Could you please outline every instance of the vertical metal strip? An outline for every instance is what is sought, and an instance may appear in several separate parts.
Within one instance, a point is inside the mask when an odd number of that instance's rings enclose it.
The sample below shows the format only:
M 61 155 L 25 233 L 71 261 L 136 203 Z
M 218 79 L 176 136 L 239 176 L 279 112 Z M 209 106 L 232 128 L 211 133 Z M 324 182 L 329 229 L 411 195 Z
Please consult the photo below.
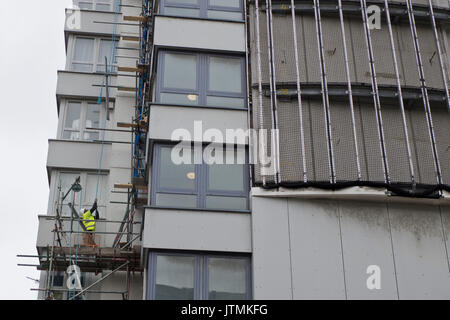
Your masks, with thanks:
M 247 117 L 248 141 L 250 158 L 254 158 L 253 150 L 252 146 L 254 146 L 253 136 L 250 131 L 251 125 L 251 107 L 252 105 L 250 99 L 250 89 L 251 85 L 249 81 L 249 55 L 248 28 L 248 24 L 247 13 L 248 15 L 247 6 L 247 1 L 243 1 L 244 10 L 245 32 L 245 46 L 246 50 L 245 55 L 246 88 L 247 100 Z M 252 161 L 248 161 L 249 171 L 250 186 L 253 186 L 254 181 L 254 177 Z
M 434 35 L 437 48 L 437 51 L 439 59 L 443 81 L 446 96 L 447 104 L 447 108 L 450 113 L 450 100 L 448 84 L 447 74 L 445 70 L 445 65 L 442 59 L 442 52 L 441 47 L 439 42 L 439 38 L 434 13 L 433 5 L 431 0 L 428 0 L 430 12 L 430 18 L 433 28 Z
M 403 131 L 404 131 L 406 147 L 407 147 L 407 153 L 409 164 L 410 173 L 412 185 L 415 186 L 416 182 L 415 179 L 415 175 L 410 144 L 410 141 L 407 127 L 407 123 L 404 105 L 403 96 L 400 79 L 395 46 L 390 16 L 390 12 L 388 4 L 388 0 L 385 0 L 385 6 L 386 20 L 388 28 L 393 59 L 395 75 L 396 76 L 397 92 L 400 108 L 402 119 Z
M 264 128 L 263 110 L 262 95 L 262 79 L 261 56 L 260 33 L 259 6 L 259 0 L 255 0 L 255 28 L 257 59 L 257 64 L 258 86 L 258 105 L 259 111 L 258 109 L 259 123 L 259 133 L 262 133 Z M 259 161 L 262 154 L 265 160 L 265 154 L 264 137 L 260 134 L 258 137 L 258 150 L 257 161 Z M 263 182 L 263 186 L 266 186 L 266 178 L 261 169 L 261 174 Z M 261 166 L 263 165 L 261 162 Z
M 370 31 L 367 20 L 367 9 L 366 0 L 360 0 L 361 10 L 363 23 L 365 31 L 365 37 L 367 50 L 369 61 L 371 78 L 372 90 L 372 94 L 373 98 L 378 130 L 379 140 L 382 158 L 385 183 L 390 184 L 390 180 L 388 163 L 387 159 L 385 142 L 381 109 L 381 105 L 379 96 L 378 87 L 376 76 L 375 64 L 370 33 Z
M 345 29 L 343 13 L 342 1 L 338 0 L 338 5 L 340 21 L 342 38 L 343 46 L 343 51 L 345 63 L 346 76 L 347 80 L 347 86 L 348 98 L 350 107 L 351 115 L 352 129 L 354 145 L 356 158 L 357 172 L 357 177 L 358 181 L 362 180 L 360 160 L 359 150 L 357 137 L 355 116 L 354 107 L 353 97 L 350 74 L 348 54 L 346 42 Z
M 314 10 L 316 27 L 316 31 L 320 61 L 321 71 L 322 100 L 324 109 L 324 115 L 325 119 L 327 140 L 328 154 L 329 165 L 330 171 L 330 183 L 334 184 L 336 180 L 334 164 L 333 149 L 331 127 L 330 115 L 329 106 L 329 99 L 328 92 L 327 79 L 323 46 L 322 27 L 321 23 L 320 6 L 319 0 L 314 0 Z
M 296 24 L 295 7 L 294 0 L 291 0 L 291 8 L 292 22 L 293 32 L 294 48 L 294 52 L 296 71 L 296 79 L 297 93 L 299 114 L 301 146 L 302 156 L 303 183 L 307 183 L 308 180 L 307 175 L 306 159 L 305 148 L 304 129 L 303 124 L 303 111 L 301 95 L 300 78 L 299 66 L 298 47 L 297 39 Z
M 269 60 L 270 90 L 271 103 L 272 117 L 272 152 L 274 161 L 275 171 L 275 184 L 279 184 L 281 181 L 280 176 L 279 153 L 279 137 L 277 127 L 278 129 L 278 118 L 276 86 L 276 79 L 274 59 L 273 37 L 272 10 L 272 0 L 266 0 L 267 33 L 268 39 Z
M 432 120 L 430 104 L 428 94 L 422 62 L 415 21 L 411 0 L 406 0 L 407 7 L 411 33 L 415 50 L 416 62 L 418 70 L 419 75 L 420 85 L 426 115 L 427 119 L 427 125 L 429 130 L 429 134 L 433 152 L 434 165 L 437 181 L 439 185 L 442 185 L 442 180 L 440 167 L 436 144 L 435 140 L 434 129 Z

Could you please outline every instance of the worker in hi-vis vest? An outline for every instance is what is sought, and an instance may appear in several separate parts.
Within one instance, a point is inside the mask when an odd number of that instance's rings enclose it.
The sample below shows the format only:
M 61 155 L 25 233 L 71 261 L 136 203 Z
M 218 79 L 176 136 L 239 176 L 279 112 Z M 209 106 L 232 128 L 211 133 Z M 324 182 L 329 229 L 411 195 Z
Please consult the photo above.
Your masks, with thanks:
M 96 199 L 91 209 L 89 210 L 88 210 L 84 208 L 81 210 L 82 216 L 83 221 L 82 222 L 85 227 L 85 228 L 88 233 L 88 242 L 95 245 L 95 242 L 93 236 L 93 232 L 95 232 L 96 228 L 96 220 L 99 220 L 99 213 L 97 209 L 97 199 Z M 93 214 L 93 213 L 95 212 L 95 218 Z

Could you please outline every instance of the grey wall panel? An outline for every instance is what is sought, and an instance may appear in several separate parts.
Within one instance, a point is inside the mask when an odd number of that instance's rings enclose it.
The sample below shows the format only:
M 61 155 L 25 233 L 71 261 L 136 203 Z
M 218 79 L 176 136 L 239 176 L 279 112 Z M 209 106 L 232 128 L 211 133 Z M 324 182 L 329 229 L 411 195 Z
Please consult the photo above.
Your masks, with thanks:
M 362 101 L 356 104 L 357 110 L 358 108 L 356 122 L 357 122 L 358 138 L 361 142 L 360 146 L 362 162 L 363 180 L 383 182 L 384 181 L 384 177 L 382 161 L 382 154 L 380 148 L 378 131 L 376 121 L 376 117 L 372 101 Z
M 157 249 L 192 250 L 231 252 L 241 252 L 250 253 L 252 248 L 251 239 L 251 227 L 250 214 L 246 213 L 238 213 L 216 212 L 167 209 L 145 208 L 145 222 L 143 238 L 143 247 Z
M 442 206 L 440 208 L 440 213 L 442 221 L 443 233 L 444 238 L 446 247 L 446 252 L 448 263 L 449 273 L 450 271 L 450 251 L 449 253 L 450 247 L 450 207 L 446 207 Z
M 375 62 L 376 73 L 377 79 L 378 84 L 383 85 L 396 85 L 396 78 L 394 68 L 393 57 L 391 51 L 391 47 L 388 29 L 387 25 L 382 23 L 381 29 L 375 29 L 371 30 L 371 37 Z
M 441 167 L 442 176 L 444 184 L 450 184 L 450 124 L 448 112 L 444 103 L 440 104 L 432 104 L 432 113 L 434 128 L 437 144 L 437 150 Z
M 399 62 L 402 66 L 404 80 L 403 85 L 414 86 L 418 86 L 420 85 L 417 66 L 416 65 L 415 51 L 411 34 L 410 28 L 408 22 L 404 23 L 405 22 L 394 25 L 394 38 L 396 42 L 397 49 L 400 51 L 400 55 L 398 56 Z
M 356 154 L 355 150 L 351 119 L 351 113 L 349 105 L 347 101 L 342 102 L 340 101 L 331 101 L 331 105 L 330 109 L 333 141 L 335 162 L 335 164 L 337 181 L 353 181 L 357 180 L 357 173 Z
M 397 270 L 397 277 L 400 299 L 450 299 L 450 277 L 448 267 L 448 263 L 443 238 L 441 220 L 439 214 L 439 207 L 435 206 L 426 206 L 422 205 L 408 206 L 397 204 L 389 204 L 389 210 L 392 228 L 395 259 Z
M 270 198 L 255 195 L 253 202 L 252 222 L 253 242 L 254 294 L 255 299 L 345 299 L 450 299 L 449 256 L 445 246 L 450 228 L 450 212 L 449 207 L 419 204 L 352 201 L 336 200 L 336 201 L 287 198 Z M 367 289 L 367 280 L 371 274 L 367 274 L 367 267 L 372 265 L 380 266 L 381 275 L 381 288 L 372 290 Z
M 259 19 L 260 23 L 259 27 L 260 45 L 261 54 L 260 59 L 261 59 L 262 81 L 264 83 L 268 83 L 269 79 L 269 70 L 268 53 L 267 30 L 266 17 L 265 12 L 261 11 L 259 13 Z M 258 79 L 257 68 L 257 49 L 256 34 L 255 11 L 254 6 L 250 6 L 249 16 L 250 26 L 250 48 L 252 68 L 251 69 L 252 79 L 252 83 L 257 83 Z
M 417 30 L 422 59 L 427 87 L 442 89 L 445 87 L 442 80 L 442 74 L 438 56 L 436 43 L 433 31 L 429 26 L 417 25 Z
M 292 281 L 291 276 L 289 227 L 288 223 L 287 200 L 285 199 L 276 200 L 261 198 L 253 198 L 253 205 L 252 212 L 258 213 L 252 215 L 252 248 L 253 254 L 252 258 L 253 274 L 253 299 L 292 299 Z
M 329 83 L 344 82 L 346 81 L 345 61 L 343 51 L 343 45 L 340 27 L 340 22 L 338 17 L 325 17 L 322 22 L 323 33 L 324 51 L 327 75 L 327 79 Z M 351 62 L 350 65 L 354 65 Z
M 417 166 L 416 175 L 418 183 L 433 184 L 437 183 L 434 165 L 432 146 L 431 142 L 423 105 L 422 103 L 417 103 L 419 104 L 411 108 L 408 113 L 409 127 L 408 127 L 412 141 L 413 156 Z
M 300 201 L 293 199 L 288 199 L 288 207 L 291 242 L 291 255 L 293 274 L 293 285 L 294 299 L 345 299 L 345 288 L 343 272 L 342 254 L 340 246 L 340 231 L 339 227 L 337 206 L 336 202 L 328 201 Z
M 245 52 L 246 43 L 245 42 L 245 32 L 244 23 L 207 20 L 189 19 L 174 17 L 157 16 L 155 19 L 155 26 L 154 45 L 159 46 L 180 47 L 213 50 L 221 50 L 228 51 Z
M 398 299 L 392 248 L 388 217 L 385 203 L 349 202 L 344 202 L 340 201 L 339 207 L 341 218 L 342 237 L 346 285 L 348 299 Z M 381 273 L 381 290 L 367 288 L 367 279 L 371 275 L 367 273 L 367 268 L 373 265 L 379 266 Z
M 386 102 L 382 102 L 382 106 L 383 126 L 384 130 L 387 155 L 389 165 L 391 182 L 410 182 L 411 178 L 406 143 L 406 139 L 403 128 L 400 107 Z
M 316 28 L 314 16 L 308 15 L 305 15 L 297 17 L 296 24 L 302 28 L 296 33 L 302 32 L 302 38 L 298 39 L 299 47 L 303 49 L 303 53 L 298 55 L 300 57 L 305 57 L 305 62 L 307 77 L 307 82 L 315 82 L 320 83 L 320 62 L 318 50 L 317 39 L 317 28 Z M 304 42 L 300 42 L 301 39 Z

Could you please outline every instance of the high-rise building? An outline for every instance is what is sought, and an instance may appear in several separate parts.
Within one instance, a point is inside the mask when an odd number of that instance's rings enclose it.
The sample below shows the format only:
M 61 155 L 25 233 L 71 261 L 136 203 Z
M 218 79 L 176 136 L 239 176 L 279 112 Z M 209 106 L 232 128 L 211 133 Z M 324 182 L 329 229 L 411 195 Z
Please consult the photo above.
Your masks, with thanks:
M 365 0 L 284 0 L 78 0 L 66 13 L 65 35 L 67 58 L 66 69 L 58 72 L 57 96 L 59 120 L 57 138 L 50 140 L 47 165 L 50 193 L 47 215 L 40 215 L 37 248 L 42 272 L 39 298 L 61 299 L 450 299 L 450 182 L 449 23 L 450 9 L 448 0 L 369 1 Z M 87 230 L 81 213 L 97 199 L 99 216 L 94 233 Z

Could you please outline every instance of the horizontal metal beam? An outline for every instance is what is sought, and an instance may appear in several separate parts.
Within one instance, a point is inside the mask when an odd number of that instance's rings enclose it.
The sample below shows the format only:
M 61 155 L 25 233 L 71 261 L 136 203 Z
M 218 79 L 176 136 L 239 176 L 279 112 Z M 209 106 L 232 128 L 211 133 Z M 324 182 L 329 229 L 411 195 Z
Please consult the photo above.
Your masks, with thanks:
M 357 15 L 360 17 L 361 8 L 359 2 L 355 0 L 344 0 L 342 10 L 347 15 Z M 390 4 L 390 15 L 393 17 L 408 19 L 408 12 L 405 4 L 394 2 Z M 296 1 L 295 6 L 295 13 L 303 13 L 314 14 L 313 1 Z M 430 14 L 428 6 L 424 5 L 414 5 L 414 15 L 417 20 L 426 20 L 428 23 Z M 289 2 L 286 0 L 284 1 L 276 1 L 279 3 L 272 5 L 272 12 L 275 14 L 291 14 L 291 7 Z M 321 13 L 325 15 L 329 13 L 339 15 L 338 5 L 335 1 L 331 2 L 323 1 L 320 6 L 321 10 Z M 445 23 L 450 23 L 450 9 L 434 7 L 434 11 L 435 19 Z M 371 1 L 367 1 L 368 5 L 377 5 L 381 7 L 382 11 L 384 11 L 384 4 L 382 0 L 373 0 Z M 260 9 L 265 12 L 266 8 L 263 4 Z M 249 2 L 254 4 L 254 0 Z
M 295 83 L 284 82 L 277 85 L 277 97 L 282 98 L 297 98 L 297 91 Z M 321 88 L 320 83 L 302 83 L 301 95 L 305 97 L 312 96 L 321 96 Z M 352 92 L 354 96 L 361 97 L 370 97 L 372 93 L 372 89 L 369 85 L 357 83 L 359 84 L 352 84 Z M 403 94 L 403 98 L 407 100 L 417 100 L 422 98 L 422 94 L 420 88 L 408 87 L 402 87 Z M 329 84 L 329 96 L 340 97 L 338 96 L 348 96 L 348 90 L 345 84 Z M 397 88 L 394 86 L 384 86 L 379 85 L 379 92 L 381 98 L 397 98 Z M 429 97 L 430 101 L 440 102 L 444 102 L 446 98 L 444 90 L 432 89 L 428 88 Z M 263 83 L 264 93 L 266 97 L 270 97 L 269 85 Z M 251 86 L 256 89 L 257 85 Z

